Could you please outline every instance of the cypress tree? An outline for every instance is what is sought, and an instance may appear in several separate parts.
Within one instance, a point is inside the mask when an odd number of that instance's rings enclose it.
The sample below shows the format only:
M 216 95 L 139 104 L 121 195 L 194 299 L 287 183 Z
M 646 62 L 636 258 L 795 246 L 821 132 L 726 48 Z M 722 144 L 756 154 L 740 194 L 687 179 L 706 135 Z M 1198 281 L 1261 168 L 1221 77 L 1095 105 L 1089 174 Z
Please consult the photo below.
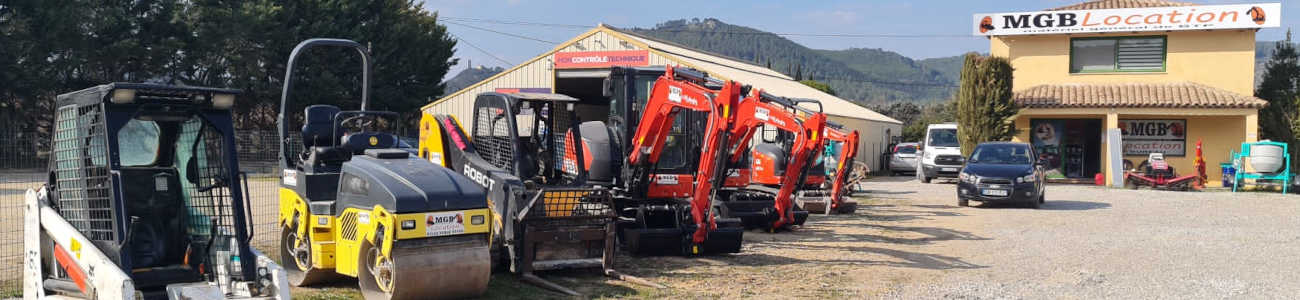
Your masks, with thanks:
M 1294 166 L 1300 166 L 1300 161 L 1294 158 L 1300 155 L 1300 145 L 1296 145 L 1300 138 L 1300 105 L 1300 55 L 1291 40 L 1291 32 L 1288 31 L 1286 40 L 1277 43 L 1273 54 L 1267 63 L 1255 96 L 1267 101 L 1268 105 L 1259 112 L 1259 119 L 1260 139 L 1267 139 L 1290 144 L 1293 158 L 1292 162 Z
M 974 54 L 968 54 L 965 58 L 964 66 L 960 76 L 960 87 L 956 94 L 957 118 L 959 128 L 958 138 L 964 155 L 968 156 L 979 143 L 993 141 L 1007 141 L 1016 135 L 1013 119 L 1020 109 L 1012 100 L 1012 67 L 1007 59 L 1000 57 L 984 57 Z

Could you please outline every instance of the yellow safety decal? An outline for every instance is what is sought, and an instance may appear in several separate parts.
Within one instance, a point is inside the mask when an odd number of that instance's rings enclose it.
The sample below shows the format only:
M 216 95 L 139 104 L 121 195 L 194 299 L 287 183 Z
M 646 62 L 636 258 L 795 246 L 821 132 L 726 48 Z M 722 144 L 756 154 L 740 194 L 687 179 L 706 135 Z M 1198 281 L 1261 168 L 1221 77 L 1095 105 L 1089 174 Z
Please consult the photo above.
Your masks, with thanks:
M 77 239 L 73 238 L 71 239 L 70 240 L 70 246 L 71 250 L 79 261 L 81 258 L 81 253 L 82 245 Z

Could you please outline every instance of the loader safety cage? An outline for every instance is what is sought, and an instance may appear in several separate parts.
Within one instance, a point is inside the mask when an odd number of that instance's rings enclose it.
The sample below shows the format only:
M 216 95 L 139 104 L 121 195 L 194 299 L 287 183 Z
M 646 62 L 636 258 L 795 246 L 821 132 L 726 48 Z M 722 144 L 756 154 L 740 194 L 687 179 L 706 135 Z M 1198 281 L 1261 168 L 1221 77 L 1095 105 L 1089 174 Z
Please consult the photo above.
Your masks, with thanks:
M 209 261 L 216 253 L 208 253 L 206 260 L 192 260 L 185 248 L 208 249 L 234 239 L 238 243 L 235 256 L 246 263 L 232 275 L 238 278 L 256 278 L 256 259 L 248 244 L 253 232 L 251 228 L 246 183 L 237 171 L 233 124 L 229 110 L 239 90 L 132 83 L 111 83 L 61 95 L 56 98 L 54 138 L 48 185 L 50 204 L 66 221 L 85 236 L 115 263 L 126 270 L 181 264 L 185 261 Z M 176 277 L 176 273 L 166 274 L 146 271 L 135 275 L 138 287 L 186 278 L 157 278 L 157 283 L 148 276 Z

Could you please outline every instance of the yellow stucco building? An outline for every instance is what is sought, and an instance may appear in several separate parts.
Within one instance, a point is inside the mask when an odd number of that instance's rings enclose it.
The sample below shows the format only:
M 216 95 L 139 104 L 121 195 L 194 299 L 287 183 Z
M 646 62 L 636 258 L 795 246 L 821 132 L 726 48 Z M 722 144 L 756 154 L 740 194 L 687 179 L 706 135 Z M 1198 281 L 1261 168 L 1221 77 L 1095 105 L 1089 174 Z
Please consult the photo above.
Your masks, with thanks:
M 1087 2 L 1036 13 L 976 15 L 977 34 L 989 36 L 991 55 L 1008 58 L 1014 68 L 1013 97 L 1022 108 L 1014 123 L 1021 132 L 1015 140 L 1033 144 L 1048 162 L 1049 177 L 1061 181 L 1089 181 L 1100 172 L 1113 184 L 1118 175 L 1110 161 L 1120 157 L 1129 164 L 1141 164 L 1151 152 L 1163 153 L 1181 175 L 1193 174 L 1197 141 L 1201 140 L 1211 187 L 1220 183 L 1219 163 L 1230 161 L 1230 153 L 1244 142 L 1257 141 L 1258 112 L 1267 102 L 1252 96 L 1255 83 L 1255 35 L 1258 28 L 1273 25 L 1278 14 L 1263 16 L 1265 12 L 1274 12 L 1272 5 L 1201 6 L 1190 3 L 1150 0 L 1105 0 Z M 1108 135 L 1108 129 L 1118 129 L 1118 134 Z

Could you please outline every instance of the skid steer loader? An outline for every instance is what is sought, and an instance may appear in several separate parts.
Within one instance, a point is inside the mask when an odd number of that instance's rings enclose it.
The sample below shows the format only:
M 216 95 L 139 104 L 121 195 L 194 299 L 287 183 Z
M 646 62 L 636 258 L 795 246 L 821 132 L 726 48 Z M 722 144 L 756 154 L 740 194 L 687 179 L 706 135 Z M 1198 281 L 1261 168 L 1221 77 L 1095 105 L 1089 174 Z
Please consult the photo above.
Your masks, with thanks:
M 660 285 L 616 272 L 613 268 L 615 245 L 615 219 L 612 190 L 582 187 L 575 184 L 583 179 L 565 175 L 561 168 L 575 168 L 573 159 L 564 160 L 564 149 L 573 147 L 576 137 L 564 134 L 581 123 L 574 108 L 578 99 L 559 94 L 535 93 L 481 93 L 475 99 L 471 117 L 474 126 L 467 135 L 456 117 L 446 114 L 423 114 L 421 125 L 420 156 L 467 175 L 489 192 L 494 214 L 494 262 L 521 276 L 523 280 L 549 289 L 576 296 L 580 293 L 537 277 L 533 271 L 575 268 L 599 268 L 608 276 L 660 288 Z M 592 162 L 593 157 L 582 157 L 580 152 L 576 161 Z
M 485 292 L 490 274 L 489 243 L 492 218 L 485 193 L 469 178 L 397 148 L 398 138 L 382 128 L 395 122 L 396 113 L 368 110 L 370 69 L 368 49 L 353 41 L 333 39 L 312 39 L 300 43 L 290 55 L 282 93 L 278 130 L 281 137 L 280 158 L 283 175 L 280 181 L 279 222 L 281 226 L 281 261 L 286 264 L 289 282 L 296 286 L 305 286 L 341 277 L 356 277 L 366 299 L 414 299 L 459 298 L 479 295 Z M 305 108 L 301 129 L 290 127 L 288 107 L 296 62 L 304 51 L 314 47 L 341 47 L 356 50 L 362 61 L 361 110 L 345 111 L 331 105 L 310 105 Z
M 248 244 L 253 234 L 246 178 L 238 169 L 231 110 L 239 90 L 128 83 L 113 83 L 57 96 L 48 182 L 40 189 L 27 191 L 24 224 L 24 299 L 290 299 L 285 271 Z

